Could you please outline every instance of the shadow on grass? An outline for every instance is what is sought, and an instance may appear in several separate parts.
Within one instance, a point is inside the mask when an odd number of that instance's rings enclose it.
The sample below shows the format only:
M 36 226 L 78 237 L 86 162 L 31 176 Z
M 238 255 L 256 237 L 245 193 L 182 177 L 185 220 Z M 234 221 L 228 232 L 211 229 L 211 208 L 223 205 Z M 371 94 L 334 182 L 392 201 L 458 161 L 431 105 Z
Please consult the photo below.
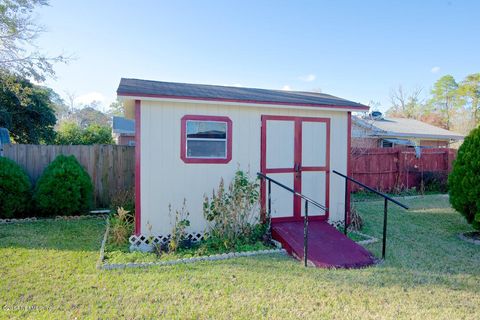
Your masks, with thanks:
M 100 246 L 100 242 L 105 229 L 105 221 L 102 219 L 81 219 L 79 220 L 49 220 L 9 224 L 0 225 L 0 248 L 10 248 L 43 249 L 65 250 L 72 251 L 98 251 Z

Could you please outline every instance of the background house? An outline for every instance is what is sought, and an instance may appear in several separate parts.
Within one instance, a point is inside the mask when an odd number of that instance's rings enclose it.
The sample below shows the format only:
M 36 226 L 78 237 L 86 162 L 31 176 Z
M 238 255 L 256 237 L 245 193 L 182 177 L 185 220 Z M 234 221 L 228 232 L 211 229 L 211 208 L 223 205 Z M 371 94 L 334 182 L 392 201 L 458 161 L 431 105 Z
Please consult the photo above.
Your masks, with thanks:
M 135 120 L 131 119 L 127 119 L 123 117 L 114 116 L 112 119 L 112 133 L 114 140 L 117 145 L 122 145 L 135 146 Z
M 463 140 L 464 136 L 458 133 L 443 129 L 414 119 L 398 118 L 385 118 L 379 113 L 372 113 L 372 115 L 365 118 L 361 118 L 356 116 L 352 116 L 352 148 L 375 148 L 379 147 L 383 148 L 404 146 L 434 148 L 447 148 L 451 144 Z

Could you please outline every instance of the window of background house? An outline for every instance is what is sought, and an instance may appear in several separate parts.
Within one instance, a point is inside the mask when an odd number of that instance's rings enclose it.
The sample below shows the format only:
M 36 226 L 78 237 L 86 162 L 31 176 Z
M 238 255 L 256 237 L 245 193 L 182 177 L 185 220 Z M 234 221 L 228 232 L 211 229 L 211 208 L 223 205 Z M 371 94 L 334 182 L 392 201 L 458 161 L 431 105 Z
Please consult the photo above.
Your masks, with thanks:
M 391 148 L 393 147 L 393 143 L 389 141 L 385 140 L 382 140 L 382 148 Z

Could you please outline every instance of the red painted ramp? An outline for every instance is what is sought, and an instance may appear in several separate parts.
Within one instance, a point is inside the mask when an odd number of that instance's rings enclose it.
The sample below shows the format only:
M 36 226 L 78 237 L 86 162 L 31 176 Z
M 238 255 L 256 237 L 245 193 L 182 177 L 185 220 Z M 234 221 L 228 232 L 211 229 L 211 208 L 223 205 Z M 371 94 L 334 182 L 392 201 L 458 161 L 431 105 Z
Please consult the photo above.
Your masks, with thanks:
M 374 257 L 370 252 L 341 233 L 327 223 L 319 221 L 309 221 L 308 258 L 309 263 L 322 268 L 360 268 L 374 264 Z M 272 237 L 281 243 L 286 250 L 295 257 L 303 260 L 303 248 L 304 240 L 303 221 L 297 222 L 272 222 Z

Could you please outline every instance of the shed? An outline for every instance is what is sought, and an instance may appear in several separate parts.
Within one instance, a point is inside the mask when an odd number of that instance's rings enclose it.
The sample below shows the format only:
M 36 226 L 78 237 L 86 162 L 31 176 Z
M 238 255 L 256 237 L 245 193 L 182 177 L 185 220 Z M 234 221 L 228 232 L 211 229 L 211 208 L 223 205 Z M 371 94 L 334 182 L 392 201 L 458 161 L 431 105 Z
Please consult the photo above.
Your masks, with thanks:
M 165 82 L 122 78 L 117 91 L 118 97 L 124 102 L 127 117 L 135 120 L 136 144 L 136 219 L 135 234 L 131 242 L 138 244 L 153 235 L 159 242 L 169 238 L 172 218 L 169 214 L 169 205 L 176 209 L 181 207 L 184 199 L 190 215 L 189 233 L 193 239 L 201 238 L 207 226 L 202 211 L 203 197 L 217 188 L 221 177 L 228 183 L 232 179 L 237 168 L 250 172 L 253 177 L 259 171 L 329 208 L 326 212 L 312 208 L 309 214 L 311 220 L 327 221 L 331 224 L 344 222 L 345 196 L 344 180 L 331 174 L 332 170 L 349 174 L 348 162 L 351 139 L 351 112 L 368 110 L 367 106 L 326 94 L 318 93 Z M 272 221 L 301 221 L 304 210 L 300 198 L 278 187 L 272 187 Z M 265 181 L 261 186 L 262 207 L 266 205 Z

